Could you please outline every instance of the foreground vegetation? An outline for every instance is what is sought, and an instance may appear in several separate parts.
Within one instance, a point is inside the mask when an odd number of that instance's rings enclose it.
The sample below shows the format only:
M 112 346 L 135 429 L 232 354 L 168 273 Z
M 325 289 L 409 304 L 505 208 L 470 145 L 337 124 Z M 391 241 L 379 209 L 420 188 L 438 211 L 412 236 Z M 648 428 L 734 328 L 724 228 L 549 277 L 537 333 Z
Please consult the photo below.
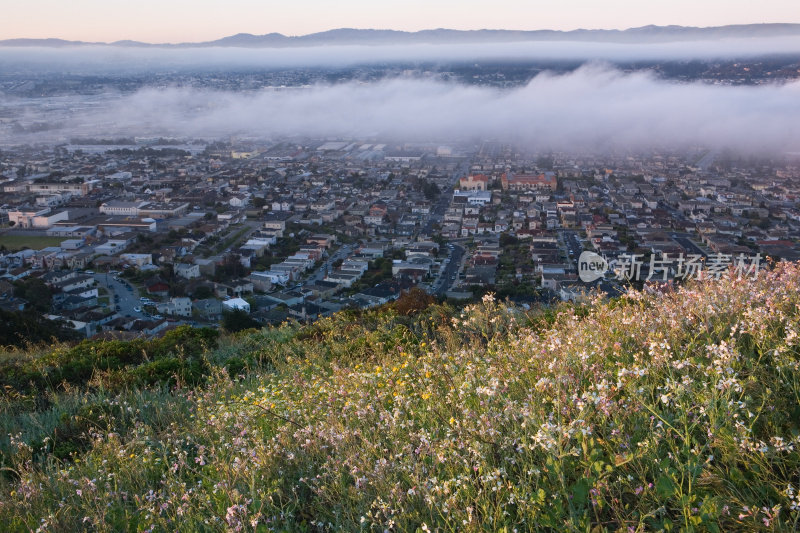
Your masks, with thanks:
M 663 295 L 631 294 L 613 301 L 525 314 L 489 297 L 461 311 L 423 301 L 364 313 L 342 313 L 309 326 L 292 325 L 219 337 L 213 331 L 182 329 L 156 341 L 91 343 L 6 353 L 0 363 L 4 391 L 0 430 L 11 437 L 1 443 L 0 522 L 9 531 L 133 530 L 162 531 L 493 531 L 795 530 L 800 520 L 800 315 L 800 267 L 783 263 L 757 280 L 727 280 L 694 285 Z

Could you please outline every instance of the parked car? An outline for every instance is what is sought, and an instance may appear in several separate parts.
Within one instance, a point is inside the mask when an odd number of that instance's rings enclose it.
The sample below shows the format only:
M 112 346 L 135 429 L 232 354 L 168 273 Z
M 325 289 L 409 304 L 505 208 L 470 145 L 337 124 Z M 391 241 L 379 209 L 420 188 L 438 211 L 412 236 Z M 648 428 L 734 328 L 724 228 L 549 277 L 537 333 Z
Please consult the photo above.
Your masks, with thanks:
M 142 311 L 141 307 L 134 307 L 134 312 L 141 313 Z

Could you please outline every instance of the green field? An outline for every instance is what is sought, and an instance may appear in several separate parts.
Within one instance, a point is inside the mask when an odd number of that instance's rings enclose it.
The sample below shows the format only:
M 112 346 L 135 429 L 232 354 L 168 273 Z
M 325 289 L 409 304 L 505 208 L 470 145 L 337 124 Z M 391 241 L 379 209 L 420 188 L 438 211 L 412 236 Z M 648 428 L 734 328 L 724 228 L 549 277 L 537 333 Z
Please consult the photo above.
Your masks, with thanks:
M 9 235 L 0 235 L 0 245 L 10 250 L 16 251 L 26 248 L 39 250 L 51 246 L 57 246 L 66 239 L 62 237 L 36 236 L 16 235 Z

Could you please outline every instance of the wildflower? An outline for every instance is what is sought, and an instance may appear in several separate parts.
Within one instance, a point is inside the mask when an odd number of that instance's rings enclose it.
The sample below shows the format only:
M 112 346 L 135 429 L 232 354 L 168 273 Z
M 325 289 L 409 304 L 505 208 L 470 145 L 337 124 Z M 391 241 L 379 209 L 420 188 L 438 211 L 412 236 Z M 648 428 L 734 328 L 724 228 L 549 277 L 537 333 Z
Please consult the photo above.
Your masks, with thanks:
M 776 451 L 781 452 L 788 451 L 792 451 L 794 448 L 793 444 L 789 443 L 787 444 L 782 437 L 774 436 L 776 437 L 772 437 L 771 442 L 774 447 Z

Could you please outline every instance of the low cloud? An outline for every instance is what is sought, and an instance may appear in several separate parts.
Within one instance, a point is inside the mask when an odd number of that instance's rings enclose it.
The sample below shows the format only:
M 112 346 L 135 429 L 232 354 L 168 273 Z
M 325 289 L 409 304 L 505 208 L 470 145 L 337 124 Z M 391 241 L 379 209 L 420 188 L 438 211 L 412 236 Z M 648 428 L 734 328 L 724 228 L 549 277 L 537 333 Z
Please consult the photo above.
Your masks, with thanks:
M 285 135 L 360 136 L 386 136 L 410 140 L 490 138 L 534 144 L 543 148 L 680 146 L 696 144 L 754 151 L 800 149 L 800 83 L 737 87 L 698 83 L 682 84 L 664 81 L 645 73 L 625 74 L 605 66 L 591 65 L 566 75 L 539 75 L 523 88 L 499 90 L 417 79 L 395 79 L 372 83 L 352 83 L 277 91 L 267 90 L 251 93 L 208 91 L 183 88 L 149 89 L 104 103 L 101 107 L 75 117 L 76 131 L 82 131 L 81 124 L 92 127 L 84 134 L 158 134 L 209 137 L 236 134 L 271 137 Z
M 800 151 L 800 82 L 737 87 L 695 83 L 678 83 L 661 80 L 648 73 L 627 74 L 604 65 L 589 65 L 565 75 L 540 74 L 524 87 L 502 90 L 419 79 L 393 79 L 370 83 L 354 82 L 297 89 L 244 92 L 211 91 L 185 88 L 144 89 L 133 94 L 102 99 L 72 114 L 60 134 L 98 136 L 166 135 L 208 138 L 235 135 L 271 138 L 288 135 L 364 138 L 370 136 L 406 140 L 449 140 L 496 139 L 523 143 L 541 149 L 679 147 L 696 145 L 756 152 Z

